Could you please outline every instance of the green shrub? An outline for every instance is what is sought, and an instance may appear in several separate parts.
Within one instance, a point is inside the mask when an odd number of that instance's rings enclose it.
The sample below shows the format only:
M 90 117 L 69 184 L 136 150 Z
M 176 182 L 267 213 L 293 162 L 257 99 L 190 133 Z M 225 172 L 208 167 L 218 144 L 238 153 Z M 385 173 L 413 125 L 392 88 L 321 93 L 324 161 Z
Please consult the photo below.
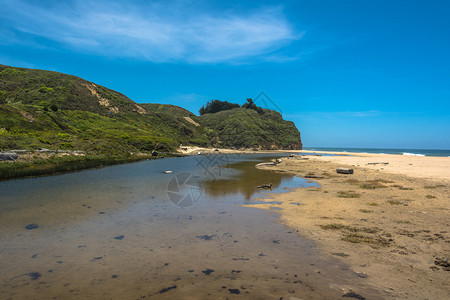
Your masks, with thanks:
M 72 143 L 68 142 L 65 142 L 61 143 L 59 147 L 62 149 L 68 150 L 69 149 L 73 149 L 75 147 Z
M 26 72 L 18 70 L 19 69 L 13 68 L 7 68 L 0 72 L 0 76 L 9 77 L 11 77 L 23 75 L 27 74 Z
M 49 93 L 54 91 L 54 89 L 50 87 L 46 87 L 45 86 L 41 87 L 38 91 L 41 93 Z
M 360 194 L 353 191 L 339 191 L 337 194 L 338 197 L 343 198 L 359 198 L 361 196 Z
M 7 94 L 5 91 L 0 90 L 0 104 L 6 102 Z

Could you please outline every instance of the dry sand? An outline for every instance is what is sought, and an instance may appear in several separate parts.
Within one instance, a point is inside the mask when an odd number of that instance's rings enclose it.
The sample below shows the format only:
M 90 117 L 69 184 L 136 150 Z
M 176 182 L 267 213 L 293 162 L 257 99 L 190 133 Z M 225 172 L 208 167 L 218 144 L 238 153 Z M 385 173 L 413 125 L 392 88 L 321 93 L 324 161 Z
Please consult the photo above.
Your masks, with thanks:
M 281 222 L 297 230 L 300 236 L 316 240 L 316 246 L 325 253 L 338 258 L 367 280 L 368 284 L 374 286 L 384 294 L 385 298 L 408 299 L 450 299 L 450 267 L 448 259 L 450 255 L 450 220 L 449 216 L 450 178 L 450 157 L 427 157 L 369 154 L 354 154 L 350 156 L 312 156 L 292 157 L 275 166 L 265 166 L 261 168 L 293 173 L 299 176 L 319 176 L 313 180 L 321 184 L 320 188 L 297 189 L 289 193 L 276 195 L 270 201 L 280 201 L 279 210 Z M 354 175 L 336 174 L 336 168 L 354 168 Z M 276 205 L 272 204 L 251 205 L 269 210 Z M 372 165 L 367 163 L 389 163 Z

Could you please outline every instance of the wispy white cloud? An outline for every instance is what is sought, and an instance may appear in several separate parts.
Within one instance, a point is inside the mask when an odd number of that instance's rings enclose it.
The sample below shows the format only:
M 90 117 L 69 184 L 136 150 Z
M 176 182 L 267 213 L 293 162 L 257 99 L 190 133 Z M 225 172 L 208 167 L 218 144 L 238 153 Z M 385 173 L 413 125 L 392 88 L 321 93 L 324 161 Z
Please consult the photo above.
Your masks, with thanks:
M 11 0 L 5 0 L 3 6 L 9 13 L 0 17 L 0 22 L 5 23 L 10 29 L 56 42 L 57 47 L 61 46 L 86 53 L 116 57 L 128 57 L 158 62 L 217 63 L 244 63 L 248 61 L 282 61 L 295 58 L 276 52 L 293 42 L 302 38 L 304 32 L 297 31 L 287 20 L 281 6 L 265 7 L 240 11 L 235 9 L 219 10 L 204 6 L 197 7 L 191 2 L 152 2 L 145 4 L 135 2 L 103 1 L 86 1 L 76 0 L 67 2 Z

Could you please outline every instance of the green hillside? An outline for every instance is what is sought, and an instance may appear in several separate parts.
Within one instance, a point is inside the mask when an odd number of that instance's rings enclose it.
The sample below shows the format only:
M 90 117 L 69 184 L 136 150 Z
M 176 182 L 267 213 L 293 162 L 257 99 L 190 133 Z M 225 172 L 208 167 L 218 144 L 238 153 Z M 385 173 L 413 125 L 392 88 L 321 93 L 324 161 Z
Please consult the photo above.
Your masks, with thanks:
M 56 72 L 12 67 L 0 65 L 0 151 L 21 150 L 29 150 L 28 155 L 21 155 L 21 160 L 14 163 L 0 163 L 0 178 L 6 178 L 78 169 L 92 166 L 138 160 L 149 157 L 154 150 L 165 153 L 174 153 L 180 144 L 207 147 L 269 149 L 301 149 L 300 134 L 293 123 L 283 120 L 279 113 L 259 108 L 249 99 L 247 104 L 242 105 L 216 100 L 208 102 L 207 106 L 202 108 L 202 115 L 198 116 L 187 110 L 173 105 L 151 104 L 138 104 L 122 94 L 104 87 L 77 77 Z M 42 149 L 46 149 L 46 155 L 42 154 Z
M 301 149 L 302 146 L 299 132 L 293 122 L 285 121 L 279 113 L 271 110 L 261 109 L 261 113 L 254 109 L 234 108 L 235 109 L 220 111 L 216 113 L 202 115 L 199 119 L 200 123 L 205 129 L 206 134 L 211 142 L 215 147 L 232 148 L 256 148 L 269 150 L 278 149 Z
M 182 117 L 182 114 L 168 113 L 154 105 L 139 105 L 122 94 L 77 77 L 55 72 L 0 66 L 0 150 L 21 149 L 81 150 L 97 154 L 101 153 L 123 155 L 130 152 L 159 150 L 164 151 L 174 151 L 180 143 L 207 146 L 207 139 L 198 127 Z M 191 114 L 183 109 L 170 106 L 172 110 L 179 110 L 186 114 Z

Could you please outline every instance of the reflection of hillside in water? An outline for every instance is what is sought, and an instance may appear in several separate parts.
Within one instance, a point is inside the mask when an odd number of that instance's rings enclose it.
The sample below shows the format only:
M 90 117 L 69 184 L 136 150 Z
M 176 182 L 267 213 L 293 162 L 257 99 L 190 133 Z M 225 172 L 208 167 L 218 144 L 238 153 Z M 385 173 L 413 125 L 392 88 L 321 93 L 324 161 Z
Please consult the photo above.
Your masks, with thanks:
M 257 186 L 259 185 L 271 183 L 273 184 L 273 188 L 277 188 L 281 184 L 283 180 L 292 178 L 292 175 L 283 174 L 270 171 L 257 169 L 255 166 L 258 162 L 252 161 L 245 161 L 231 164 L 227 167 L 240 171 L 231 179 L 221 179 L 205 181 L 202 184 L 203 191 L 208 198 L 215 198 L 233 195 L 243 195 L 247 201 L 258 191 Z

